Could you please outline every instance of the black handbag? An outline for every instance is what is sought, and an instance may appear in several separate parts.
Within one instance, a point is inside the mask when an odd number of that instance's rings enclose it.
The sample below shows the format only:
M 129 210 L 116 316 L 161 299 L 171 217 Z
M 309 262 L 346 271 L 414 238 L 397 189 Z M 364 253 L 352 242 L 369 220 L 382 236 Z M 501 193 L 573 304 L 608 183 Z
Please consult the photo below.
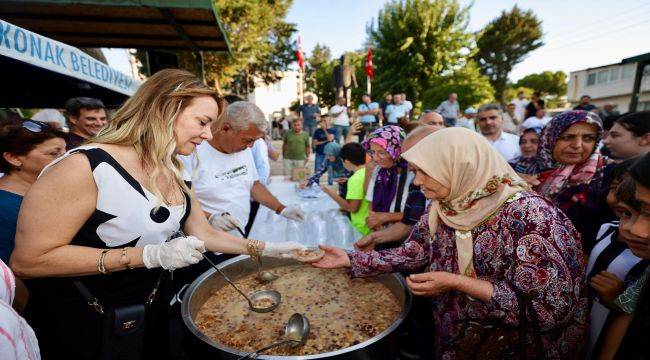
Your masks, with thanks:
M 469 320 L 457 343 L 457 349 L 456 354 L 458 359 L 479 359 L 483 360 L 494 359 L 543 359 L 544 355 L 538 318 L 529 296 L 516 287 L 512 286 L 517 296 L 519 309 L 519 325 L 515 327 L 510 327 L 496 321 L 481 321 Z M 534 346 L 534 352 L 528 348 L 529 335 L 532 335 Z
M 142 359 L 143 355 L 146 316 L 148 308 L 154 301 L 163 277 L 164 271 L 161 272 L 153 289 L 150 293 L 145 302 L 136 304 L 128 305 L 112 308 L 105 308 L 97 298 L 91 294 L 85 286 L 79 281 L 74 281 L 74 285 L 95 311 L 101 315 L 102 319 L 102 335 L 99 358 L 101 360 L 137 360 Z

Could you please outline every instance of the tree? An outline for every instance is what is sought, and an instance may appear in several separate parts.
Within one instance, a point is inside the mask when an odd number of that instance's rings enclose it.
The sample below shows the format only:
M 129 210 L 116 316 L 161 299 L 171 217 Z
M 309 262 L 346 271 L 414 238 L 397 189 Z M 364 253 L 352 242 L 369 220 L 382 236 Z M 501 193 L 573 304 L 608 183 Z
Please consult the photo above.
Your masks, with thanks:
M 519 80 L 516 84 L 517 87 L 524 87 L 533 89 L 547 95 L 562 96 L 566 95 L 567 89 L 567 75 L 562 71 L 558 71 L 554 72 L 550 71 L 545 71 L 540 73 L 528 75 Z
M 472 35 L 466 31 L 468 21 L 469 7 L 461 7 L 457 0 L 405 0 L 388 2 L 368 27 L 368 43 L 372 46 L 376 77 L 373 83 L 373 93 L 380 94 L 391 92 L 405 92 L 410 99 L 419 99 L 423 92 L 461 69 L 465 64 L 465 60 L 472 49 Z
M 306 59 L 305 74 L 305 83 L 308 89 L 314 92 L 318 98 L 319 102 L 321 102 L 326 98 L 330 98 L 334 96 L 334 93 L 331 84 L 332 65 L 331 62 L 331 51 L 328 46 L 317 43 L 311 53 L 311 56 Z M 328 81 L 328 75 L 330 80 Z
M 423 108 L 435 109 L 442 101 L 447 100 L 450 93 L 453 92 L 457 93 L 459 103 L 464 108 L 471 107 L 477 107 L 494 99 L 494 91 L 488 79 L 480 73 L 477 65 L 474 61 L 470 60 L 465 66 L 455 73 L 445 76 L 437 80 L 437 84 L 424 91 L 421 99 Z
M 214 82 L 227 88 L 232 87 L 235 93 L 246 94 L 253 88 L 255 78 L 261 79 L 267 84 L 278 80 L 282 77 L 279 72 L 287 69 L 289 64 L 294 61 L 294 51 L 295 43 L 290 39 L 295 30 L 295 25 L 284 21 L 287 12 L 293 0 L 268 0 L 264 1 L 250 0 L 213 0 L 219 10 L 219 14 L 231 45 L 232 56 L 221 53 L 204 53 L 206 79 L 208 83 Z
M 509 12 L 503 11 L 499 17 L 493 20 L 483 29 L 479 33 L 477 43 L 478 50 L 474 56 L 483 74 L 489 78 L 495 90 L 495 94 L 498 101 L 503 101 L 503 94 L 507 84 L 507 78 L 514 66 L 522 61 L 528 53 L 543 45 L 541 20 L 530 10 L 523 11 L 516 4 Z

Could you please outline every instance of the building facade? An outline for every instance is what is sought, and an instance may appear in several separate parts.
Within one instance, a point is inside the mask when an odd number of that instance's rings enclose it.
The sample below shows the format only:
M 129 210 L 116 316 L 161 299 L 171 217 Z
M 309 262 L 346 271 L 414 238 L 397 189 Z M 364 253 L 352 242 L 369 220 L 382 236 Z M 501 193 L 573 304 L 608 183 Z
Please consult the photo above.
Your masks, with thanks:
M 571 72 L 569 76 L 568 93 L 568 100 L 574 105 L 578 103 L 581 96 L 588 95 L 592 98 L 592 103 L 601 109 L 606 103 L 610 103 L 614 104 L 619 112 L 623 113 L 628 111 L 632 95 L 636 67 L 636 63 L 623 64 L 618 63 Z M 641 82 L 641 92 L 637 108 L 638 111 L 646 110 L 650 110 L 650 66 L 646 66 L 643 75 Z
M 264 113 L 269 122 L 275 117 L 283 116 L 282 114 L 288 115 L 292 112 L 288 109 L 298 98 L 298 89 L 299 75 L 297 71 L 285 71 L 281 80 L 271 84 L 266 84 L 260 80 L 256 80 L 256 84 L 255 88 L 248 96 L 248 101 L 255 103 Z

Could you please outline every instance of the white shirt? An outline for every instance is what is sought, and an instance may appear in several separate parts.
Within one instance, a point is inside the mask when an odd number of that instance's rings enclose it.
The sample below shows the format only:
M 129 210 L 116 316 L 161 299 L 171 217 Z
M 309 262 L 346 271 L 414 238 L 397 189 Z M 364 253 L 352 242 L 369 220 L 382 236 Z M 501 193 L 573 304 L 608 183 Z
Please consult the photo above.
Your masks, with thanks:
M 509 113 L 505 112 L 504 112 L 502 116 L 502 129 L 510 133 L 516 134 L 517 133 L 518 125 L 515 124 L 515 118 L 518 120 L 520 118 L 516 118 L 517 114 L 515 112 L 515 117 L 514 119 Z
M 284 131 L 289 130 L 289 121 L 285 119 L 281 121 L 281 125 Z
M 187 156 L 179 156 L 179 159 L 183 162 L 186 174 L 191 174 L 192 184 L 203 211 L 211 214 L 224 212 L 228 212 L 238 220 L 242 226 L 246 225 L 249 217 L 251 193 L 252 188 L 258 177 L 251 149 L 246 149 L 237 153 L 227 154 L 220 152 L 206 141 L 198 145 L 194 154 Z M 196 156 L 198 156 L 198 166 L 196 166 Z
M 405 100 L 401 103 L 406 107 L 407 112 L 410 112 L 413 108 L 412 102 L 407 100 Z
M 529 101 L 525 99 L 521 99 L 521 100 L 517 98 L 517 99 L 512 100 L 511 103 L 515 104 L 515 115 L 520 119 L 524 119 L 525 115 L 525 111 L 526 107 L 529 103 Z
M 496 150 L 503 156 L 506 161 L 508 161 L 520 155 L 519 136 L 508 133 L 504 131 L 501 131 L 501 135 L 496 141 L 492 141 L 489 139 L 487 139 Z
M 345 126 L 349 126 L 350 122 L 347 111 L 347 107 L 343 106 L 339 106 L 338 104 L 333 106 L 330 110 L 330 114 L 333 114 L 341 112 L 338 116 L 335 117 L 333 123 L 334 125 Z
M 530 117 L 524 121 L 521 126 L 522 129 L 537 128 L 543 128 L 550 122 L 551 118 L 549 117 L 540 118 L 536 117 Z
M 469 129 L 473 131 L 476 131 L 475 122 L 474 124 L 474 119 L 470 118 L 463 117 L 458 120 L 456 126 L 461 127 L 463 127 Z
M 407 116 L 406 115 L 407 111 L 407 107 L 402 104 L 397 105 L 393 104 L 387 106 L 386 111 L 387 116 L 388 114 L 388 123 L 395 124 L 397 123 L 399 118 Z
M 267 143 L 263 138 L 260 138 L 255 141 L 253 146 L 251 149 L 253 156 L 254 162 L 258 175 L 260 183 L 264 185 L 268 185 L 270 181 L 270 173 L 271 169 L 269 159 L 269 149 Z

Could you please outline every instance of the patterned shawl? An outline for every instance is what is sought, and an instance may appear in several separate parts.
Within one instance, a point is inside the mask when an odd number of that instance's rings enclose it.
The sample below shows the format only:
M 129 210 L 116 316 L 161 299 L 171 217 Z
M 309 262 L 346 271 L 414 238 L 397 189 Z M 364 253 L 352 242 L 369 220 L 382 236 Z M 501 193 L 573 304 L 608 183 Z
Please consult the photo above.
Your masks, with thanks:
M 385 150 L 396 163 L 396 165 L 389 169 L 381 168 L 378 172 L 374 188 L 372 204 L 372 210 L 379 212 L 390 212 L 390 206 L 397 193 L 399 168 L 403 170 L 406 168 L 406 162 L 400 160 L 401 150 L 402 144 L 405 137 L 405 133 L 399 126 L 389 125 L 380 128 L 374 131 L 363 141 L 362 145 L 366 151 L 370 150 L 370 144 L 373 143 L 378 145 Z
M 597 148 L 603 134 L 602 123 L 597 115 L 586 111 L 579 110 L 565 112 L 554 117 L 544 129 L 541 136 L 538 153 L 532 165 L 527 169 L 526 173 L 540 174 L 541 184 L 534 189 L 543 196 L 562 207 L 557 195 L 572 187 L 582 188 L 594 181 L 599 182 L 602 177 L 603 158 Z M 561 164 L 553 158 L 553 150 L 561 134 L 577 123 L 595 124 L 598 130 L 596 144 L 592 153 L 589 158 L 580 164 L 570 165 Z
M 486 220 L 493 214 L 509 199 L 516 194 L 528 188 L 527 184 L 516 174 L 512 168 L 484 137 L 466 128 L 455 127 L 440 130 L 426 137 L 402 155 L 410 163 L 414 164 L 437 182 L 450 189 L 450 195 L 444 200 L 432 199 L 429 216 L 430 235 L 434 238 L 440 220 L 446 225 L 454 229 L 458 256 L 459 272 L 464 275 L 473 276 L 473 239 L 471 230 Z

